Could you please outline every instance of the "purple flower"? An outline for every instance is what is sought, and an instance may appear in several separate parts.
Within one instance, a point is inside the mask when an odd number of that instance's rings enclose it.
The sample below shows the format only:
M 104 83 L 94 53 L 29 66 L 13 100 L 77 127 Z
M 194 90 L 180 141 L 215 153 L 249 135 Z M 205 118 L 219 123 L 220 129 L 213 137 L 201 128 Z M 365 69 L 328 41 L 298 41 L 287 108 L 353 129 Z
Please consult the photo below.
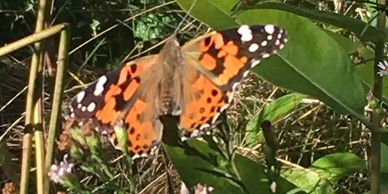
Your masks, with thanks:
M 48 172 L 49 179 L 56 183 L 65 180 L 68 175 L 71 174 L 72 168 L 74 167 L 74 163 L 69 163 L 66 161 L 67 155 L 64 156 L 64 161 L 62 161 L 58 164 L 53 164 L 50 168 Z

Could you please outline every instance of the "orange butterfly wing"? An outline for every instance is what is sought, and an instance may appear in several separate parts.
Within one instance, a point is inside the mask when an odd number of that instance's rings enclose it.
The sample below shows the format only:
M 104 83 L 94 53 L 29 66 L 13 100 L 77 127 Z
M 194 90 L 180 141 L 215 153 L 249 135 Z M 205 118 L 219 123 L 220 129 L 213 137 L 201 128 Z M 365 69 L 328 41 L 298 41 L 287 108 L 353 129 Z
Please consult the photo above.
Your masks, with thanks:
M 126 63 L 119 68 L 108 73 L 102 76 L 96 81 L 75 96 L 68 106 L 65 118 L 68 120 L 75 120 L 78 125 L 82 125 L 85 123 L 92 123 L 96 129 L 107 132 L 110 136 L 113 145 L 117 145 L 117 137 L 114 131 L 116 127 L 121 127 L 127 129 L 128 139 L 128 150 L 131 155 L 143 155 L 149 151 L 154 145 L 160 141 L 163 126 L 157 118 L 158 112 L 153 112 L 147 104 L 153 98 L 148 98 L 139 92 L 144 84 L 143 77 L 145 73 L 150 71 L 157 66 L 155 64 L 158 57 L 155 55 Z
M 180 117 L 180 121 L 179 125 L 183 130 L 183 136 L 187 137 L 200 135 L 204 130 L 213 127 L 220 113 L 228 107 L 232 100 L 234 91 L 244 77 L 247 75 L 248 71 L 259 63 L 261 59 L 266 58 L 283 48 L 287 41 L 287 37 L 286 33 L 283 29 L 273 25 L 261 25 L 251 26 L 243 25 L 238 28 L 234 28 L 212 33 L 199 38 L 186 44 L 181 48 L 184 55 L 185 64 L 195 67 L 197 72 L 195 79 L 189 80 L 191 87 L 186 87 L 184 93 L 187 94 L 192 94 L 192 97 L 186 97 L 183 104 L 184 108 Z M 190 77 L 191 72 L 187 72 L 187 75 L 182 77 Z

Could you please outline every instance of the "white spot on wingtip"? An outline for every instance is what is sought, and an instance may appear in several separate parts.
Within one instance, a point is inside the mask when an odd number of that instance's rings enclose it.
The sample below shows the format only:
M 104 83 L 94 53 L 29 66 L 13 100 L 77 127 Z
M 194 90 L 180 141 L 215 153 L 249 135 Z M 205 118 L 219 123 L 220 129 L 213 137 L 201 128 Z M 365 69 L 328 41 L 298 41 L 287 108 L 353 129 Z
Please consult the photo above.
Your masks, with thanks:
M 261 56 L 264 58 L 268 58 L 270 55 L 271 54 L 265 53 Z
M 87 110 L 87 111 L 92 112 L 95 110 L 96 106 L 97 105 L 93 102 L 92 102 L 88 105 Z
M 251 52 L 255 52 L 259 49 L 259 45 L 255 43 L 254 43 L 250 45 L 248 49 L 250 53 Z
M 104 85 L 107 81 L 107 77 L 104 75 L 105 76 L 101 76 L 98 80 L 96 84 L 95 89 L 93 93 L 96 97 L 97 96 L 101 95 L 104 90 Z
M 85 91 L 82 91 L 78 93 L 76 97 L 76 101 L 79 103 L 84 99 L 85 95 Z
M 268 35 L 267 38 L 267 40 L 272 40 L 273 38 L 273 36 L 272 35 Z
M 84 106 L 82 106 L 81 109 L 82 112 L 86 111 L 87 108 Z
M 275 41 L 275 45 L 278 46 L 280 45 L 280 41 L 278 39 Z
M 266 41 L 262 41 L 261 44 L 261 46 L 265 47 L 266 45 L 267 47 L 268 42 Z
M 242 25 L 238 28 L 237 32 L 241 35 L 241 41 L 245 42 L 250 41 L 253 39 L 252 31 L 251 30 L 249 26 L 247 25 Z
M 262 61 L 253 59 L 251 62 L 251 68 L 252 68 L 258 65 L 258 64 Z
M 81 109 L 82 105 L 83 104 L 78 103 L 80 104 L 77 104 L 77 108 L 80 109 Z
M 266 24 L 264 28 L 265 30 L 268 34 L 273 34 L 275 30 L 275 29 L 274 25 L 268 24 L 267 26 Z

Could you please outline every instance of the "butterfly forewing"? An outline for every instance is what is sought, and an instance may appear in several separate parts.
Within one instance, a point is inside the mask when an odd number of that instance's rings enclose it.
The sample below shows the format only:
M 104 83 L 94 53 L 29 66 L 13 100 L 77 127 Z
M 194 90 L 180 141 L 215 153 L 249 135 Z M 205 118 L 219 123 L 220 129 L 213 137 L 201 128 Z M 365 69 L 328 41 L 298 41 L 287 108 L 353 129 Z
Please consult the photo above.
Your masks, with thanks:
M 272 25 L 259 25 L 251 26 L 243 25 L 238 28 L 229 29 L 213 33 L 192 41 L 182 47 L 186 64 L 194 66 L 201 75 L 192 84 L 185 93 L 192 94 L 200 93 L 201 95 L 190 98 L 185 98 L 190 100 L 183 103 L 185 108 L 180 117 L 180 126 L 183 130 L 183 136 L 195 136 L 199 134 L 203 131 L 212 127 L 220 113 L 227 108 L 232 100 L 234 90 L 247 74 L 249 70 L 259 63 L 261 59 L 266 58 L 283 48 L 287 40 L 286 32 L 282 28 Z

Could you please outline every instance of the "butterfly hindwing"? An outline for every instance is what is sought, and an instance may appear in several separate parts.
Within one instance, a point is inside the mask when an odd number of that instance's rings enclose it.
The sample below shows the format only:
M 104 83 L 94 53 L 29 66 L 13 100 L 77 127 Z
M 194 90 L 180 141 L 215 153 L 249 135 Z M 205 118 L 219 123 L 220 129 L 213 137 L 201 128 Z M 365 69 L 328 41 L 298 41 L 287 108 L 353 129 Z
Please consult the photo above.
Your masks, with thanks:
M 75 120 L 78 125 L 82 125 L 87 122 L 92 123 L 94 127 L 100 131 L 104 131 L 110 134 L 111 141 L 117 148 L 117 138 L 114 133 L 115 127 L 121 127 L 127 129 L 128 139 L 128 151 L 133 155 L 145 153 L 160 139 L 161 127 L 160 121 L 156 121 L 150 125 L 146 120 L 144 106 L 147 102 L 137 93 L 143 82 L 144 71 L 145 73 L 154 66 L 157 56 L 150 56 L 126 63 L 120 67 L 102 76 L 96 81 L 90 85 L 83 91 L 79 92 L 72 100 L 69 104 L 65 118 Z

